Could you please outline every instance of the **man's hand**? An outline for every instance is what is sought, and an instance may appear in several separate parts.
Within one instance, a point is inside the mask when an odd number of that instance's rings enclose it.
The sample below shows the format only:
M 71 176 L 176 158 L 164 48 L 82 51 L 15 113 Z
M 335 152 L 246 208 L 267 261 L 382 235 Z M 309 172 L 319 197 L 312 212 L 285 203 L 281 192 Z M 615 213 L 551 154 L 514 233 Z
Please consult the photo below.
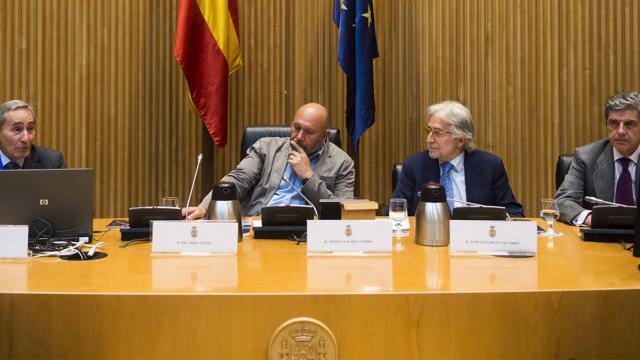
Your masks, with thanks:
M 196 207 L 189 207 L 189 220 L 194 220 L 204 218 L 206 214 L 206 209 L 202 207 L 198 206 Z M 182 216 L 184 217 L 186 214 L 186 208 L 182 208 Z
M 310 161 L 307 155 L 303 149 L 299 145 L 293 141 L 291 141 L 291 146 L 293 150 L 288 155 L 287 161 L 292 167 L 296 174 L 302 179 L 306 179 L 310 178 L 313 174 L 313 170 L 311 166 Z
M 591 227 L 591 214 L 589 214 L 585 219 L 583 223 L 585 225 Z

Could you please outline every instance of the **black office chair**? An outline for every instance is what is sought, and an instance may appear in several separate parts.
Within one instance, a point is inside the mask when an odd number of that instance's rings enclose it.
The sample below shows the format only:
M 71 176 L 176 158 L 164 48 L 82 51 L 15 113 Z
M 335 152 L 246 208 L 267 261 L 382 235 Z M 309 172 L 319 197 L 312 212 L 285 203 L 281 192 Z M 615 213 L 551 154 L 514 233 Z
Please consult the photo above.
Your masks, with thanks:
M 289 137 L 291 127 L 288 125 L 250 125 L 245 127 L 242 137 L 240 151 L 240 160 L 247 156 L 247 150 L 258 140 L 264 137 Z M 330 128 L 329 141 L 341 148 L 340 130 L 336 128 Z
M 401 177 L 403 167 L 403 163 L 397 163 L 393 165 L 391 176 L 392 176 L 392 192 L 394 191 Z
M 557 160 L 555 176 L 556 187 L 556 191 L 558 190 L 564 180 L 564 179 L 570 168 L 571 163 L 574 157 L 574 154 L 560 154 Z

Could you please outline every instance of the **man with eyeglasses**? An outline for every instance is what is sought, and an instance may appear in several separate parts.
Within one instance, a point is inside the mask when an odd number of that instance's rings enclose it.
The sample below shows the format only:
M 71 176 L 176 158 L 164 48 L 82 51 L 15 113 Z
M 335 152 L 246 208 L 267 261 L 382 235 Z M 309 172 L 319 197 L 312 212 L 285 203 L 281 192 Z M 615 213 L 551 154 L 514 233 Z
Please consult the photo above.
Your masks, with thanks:
M 65 167 L 63 157 L 61 153 L 57 151 L 43 147 L 32 145 L 35 135 L 35 115 L 30 105 L 22 100 L 11 100 L 0 105 L 0 170 L 41 169 L 61 168 Z
M 398 183 L 392 194 L 392 198 L 406 198 L 409 215 L 414 215 L 418 200 L 418 193 L 424 184 L 430 182 L 438 182 L 444 185 L 450 207 L 465 206 L 463 202 L 505 207 L 511 217 L 524 217 L 522 206 L 515 199 L 502 161 L 499 157 L 491 153 L 475 149 L 474 124 L 469 110 L 457 101 L 446 101 L 429 107 L 427 113 L 428 124 L 426 137 L 428 149 L 406 159 L 403 165 L 402 173 Z
M 604 107 L 605 124 L 608 132 L 608 139 L 599 141 L 577 148 L 569 170 L 555 196 L 558 201 L 561 220 L 576 225 L 582 225 L 591 226 L 591 210 L 592 205 L 584 200 L 587 195 L 607 201 L 628 205 L 636 205 L 636 185 L 638 177 L 638 157 L 640 153 L 640 93 L 635 92 L 622 92 L 612 96 L 606 100 Z

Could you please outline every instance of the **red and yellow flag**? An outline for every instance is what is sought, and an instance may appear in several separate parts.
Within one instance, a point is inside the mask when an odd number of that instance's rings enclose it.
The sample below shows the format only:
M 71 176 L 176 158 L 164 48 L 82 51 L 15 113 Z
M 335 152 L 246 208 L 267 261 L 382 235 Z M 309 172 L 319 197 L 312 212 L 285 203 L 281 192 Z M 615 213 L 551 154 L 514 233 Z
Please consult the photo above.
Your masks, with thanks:
M 223 147 L 227 141 L 228 75 L 243 65 L 242 55 L 240 50 L 237 0 L 179 0 L 178 17 L 174 55 L 183 72 L 187 82 L 192 101 L 216 145 Z

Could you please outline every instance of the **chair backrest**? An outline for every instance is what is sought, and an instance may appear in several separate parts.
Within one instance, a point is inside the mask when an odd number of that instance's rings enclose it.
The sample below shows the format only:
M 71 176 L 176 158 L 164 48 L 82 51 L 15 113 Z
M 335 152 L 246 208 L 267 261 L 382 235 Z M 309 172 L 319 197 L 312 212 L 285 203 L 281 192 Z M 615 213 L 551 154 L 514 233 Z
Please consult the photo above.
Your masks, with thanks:
M 403 163 L 397 163 L 393 165 L 391 176 L 392 176 L 392 192 L 394 191 L 400 179 L 403 167 Z
M 565 177 L 569 170 L 572 161 L 574 157 L 574 154 L 560 154 L 557 160 L 555 178 L 556 186 L 556 190 L 558 190 L 564 180 Z
M 288 125 L 249 125 L 245 127 L 242 137 L 240 152 L 240 159 L 243 159 L 246 155 L 248 149 L 258 140 L 264 137 L 289 137 L 291 127 Z M 329 141 L 341 148 L 340 130 L 336 128 L 330 128 Z

